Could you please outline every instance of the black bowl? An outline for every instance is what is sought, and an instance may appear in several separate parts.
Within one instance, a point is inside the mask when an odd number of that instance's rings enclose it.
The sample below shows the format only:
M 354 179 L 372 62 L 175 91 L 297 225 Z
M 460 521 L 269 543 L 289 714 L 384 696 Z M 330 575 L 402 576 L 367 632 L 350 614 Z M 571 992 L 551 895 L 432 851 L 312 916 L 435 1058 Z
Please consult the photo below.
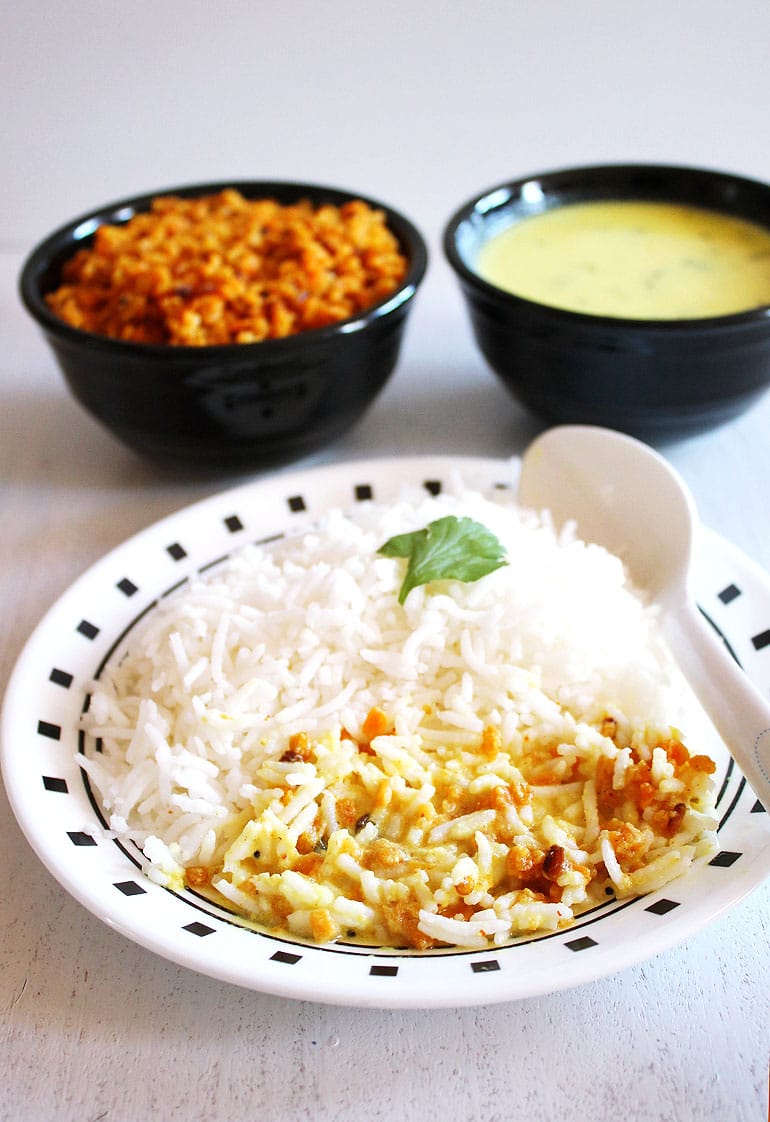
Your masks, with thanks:
M 20 274 L 20 294 L 25 307 L 41 328 L 76 399 L 126 445 L 159 460 L 227 470 L 285 463 L 327 444 L 354 424 L 378 395 L 396 366 L 407 316 L 427 265 L 427 250 L 420 232 L 404 217 L 380 202 L 334 188 L 300 183 L 248 181 L 171 187 L 103 206 L 60 227 L 32 251 Z M 193 197 L 216 193 L 231 186 L 248 198 L 272 198 L 285 205 L 306 198 L 312 203 L 340 205 L 356 197 L 381 210 L 408 260 L 408 272 L 397 292 L 347 320 L 291 336 L 254 343 L 207 346 L 171 346 L 119 341 L 70 327 L 48 308 L 44 295 L 57 287 L 64 262 L 90 241 L 98 225 L 123 223 L 146 209 L 159 194 Z
M 561 310 L 512 295 L 483 280 L 474 270 L 478 251 L 488 238 L 517 220 L 568 203 L 596 200 L 635 200 L 675 202 L 718 211 L 770 228 L 770 185 L 715 171 L 670 166 L 617 165 L 576 168 L 534 175 L 488 189 L 460 207 L 444 230 L 444 251 L 459 280 L 478 345 L 491 368 L 520 403 L 548 423 L 588 423 L 611 427 L 645 438 L 669 438 L 702 430 L 732 419 L 760 398 L 770 383 L 770 306 L 719 317 L 682 320 L 625 319 Z

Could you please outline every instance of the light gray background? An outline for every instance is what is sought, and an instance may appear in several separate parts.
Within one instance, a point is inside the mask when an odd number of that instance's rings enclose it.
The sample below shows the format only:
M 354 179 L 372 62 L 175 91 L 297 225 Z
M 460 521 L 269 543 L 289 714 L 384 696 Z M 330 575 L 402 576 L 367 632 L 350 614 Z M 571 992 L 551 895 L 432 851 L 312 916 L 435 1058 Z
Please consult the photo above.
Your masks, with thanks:
M 107 0 L 78 0 L 62 5 L 35 1 L 7 6 L 0 46 L 4 147 L 0 241 L 20 245 L 98 201 L 178 182 L 226 176 L 249 178 L 297 178 L 348 185 L 402 207 L 433 235 L 452 208 L 482 185 L 531 171 L 569 163 L 631 159 L 707 163 L 762 177 L 770 173 L 770 148 L 766 142 L 770 8 L 759 0 L 720 3 L 713 0 L 540 0 L 536 3 L 496 0 L 467 4 L 436 0 L 311 0 L 203 2 L 199 0 L 138 0 L 126 6 Z

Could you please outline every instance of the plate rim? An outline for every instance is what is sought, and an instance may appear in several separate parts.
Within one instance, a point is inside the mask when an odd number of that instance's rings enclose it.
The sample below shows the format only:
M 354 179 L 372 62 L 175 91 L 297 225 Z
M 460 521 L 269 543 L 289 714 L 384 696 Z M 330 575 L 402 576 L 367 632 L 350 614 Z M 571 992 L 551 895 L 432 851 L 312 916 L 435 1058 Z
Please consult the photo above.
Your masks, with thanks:
M 428 956 L 416 954 L 398 956 L 398 971 L 405 965 L 405 977 L 417 971 L 413 964 L 440 957 L 472 962 L 463 982 L 455 981 L 453 988 L 436 990 L 429 971 L 389 989 L 366 985 L 360 990 L 344 978 L 318 979 L 315 974 L 271 972 L 270 977 L 246 976 L 236 960 L 226 961 L 207 950 L 205 937 L 189 943 L 189 948 L 147 930 L 143 921 L 138 924 L 120 899 L 105 904 L 91 886 L 85 887 L 78 863 L 53 857 L 44 829 L 30 822 L 15 767 L 19 766 L 14 754 L 15 724 L 28 675 L 37 673 L 39 644 L 64 610 L 134 550 L 142 551 L 152 539 L 162 540 L 167 529 L 202 521 L 210 513 L 237 506 L 262 492 L 291 491 L 294 495 L 324 487 L 330 481 L 349 484 L 393 472 L 395 481 L 415 485 L 417 473 L 429 472 L 425 478 L 482 474 L 488 489 L 497 474 L 513 488 L 518 457 L 508 458 L 425 454 L 354 459 L 273 473 L 238 483 L 183 506 L 135 532 L 87 567 L 44 612 L 23 646 L 10 673 L 0 711 L 0 763 L 4 784 L 16 821 L 36 856 L 68 894 L 104 923 L 142 947 L 184 967 L 231 984 L 284 997 L 340 1005 L 383 1008 L 432 1008 L 490 1004 L 557 992 L 606 977 L 681 943 L 737 905 L 770 875 L 770 847 L 758 849 L 727 896 L 707 911 L 682 911 L 645 936 L 644 947 L 625 945 L 621 951 L 582 960 L 579 970 L 567 955 L 563 967 L 554 966 L 555 984 L 544 985 L 540 975 L 484 965 L 507 951 L 505 947 Z M 736 546 L 705 526 L 701 527 L 705 552 L 724 554 L 757 584 L 770 603 L 770 576 Z M 384 949 L 336 951 L 347 960 L 355 958 L 383 968 L 383 978 L 396 956 Z M 300 959 L 316 959 L 318 949 L 292 940 L 274 940 L 277 945 L 296 948 Z M 145 892 L 159 905 L 163 894 L 189 912 L 189 900 L 153 885 L 157 892 Z M 543 945 L 543 937 L 515 945 L 526 959 L 526 948 Z M 590 925 L 584 921 L 556 934 L 565 937 Z M 492 974 L 501 986 L 479 984 L 481 974 Z M 310 522 L 314 511 L 297 511 Z M 188 576 L 205 565 L 188 566 Z M 233 552 L 246 542 L 233 541 Z M 254 933 L 256 938 L 275 938 Z

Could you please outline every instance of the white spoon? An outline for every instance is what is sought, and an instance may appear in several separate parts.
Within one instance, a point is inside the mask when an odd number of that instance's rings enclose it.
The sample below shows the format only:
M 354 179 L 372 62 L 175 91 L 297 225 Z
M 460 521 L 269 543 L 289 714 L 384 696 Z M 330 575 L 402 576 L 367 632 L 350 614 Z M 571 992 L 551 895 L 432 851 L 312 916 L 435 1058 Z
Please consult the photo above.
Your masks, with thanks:
M 539 510 L 548 509 L 558 527 L 574 519 L 580 538 L 600 544 L 623 559 L 635 584 L 661 606 L 667 641 L 683 673 L 729 751 L 765 807 L 770 809 L 770 706 L 729 653 L 697 608 L 688 584 L 694 533 L 698 521 L 694 501 L 685 484 L 664 458 L 634 438 L 603 428 L 576 425 L 555 427 L 542 434 L 526 450 L 521 465 L 517 498 L 522 505 Z

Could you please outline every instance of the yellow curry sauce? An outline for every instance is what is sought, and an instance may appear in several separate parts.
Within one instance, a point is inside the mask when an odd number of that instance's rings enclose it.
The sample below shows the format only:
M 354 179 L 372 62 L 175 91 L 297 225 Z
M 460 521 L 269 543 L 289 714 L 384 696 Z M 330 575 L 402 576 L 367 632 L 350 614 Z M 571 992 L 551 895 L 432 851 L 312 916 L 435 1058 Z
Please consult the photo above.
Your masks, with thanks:
M 480 276 L 501 288 L 538 303 L 584 313 L 636 319 L 692 319 L 735 313 L 770 304 L 770 231 L 743 220 L 701 208 L 660 202 L 609 201 L 568 204 L 517 222 L 490 239 L 481 249 L 476 267 Z

